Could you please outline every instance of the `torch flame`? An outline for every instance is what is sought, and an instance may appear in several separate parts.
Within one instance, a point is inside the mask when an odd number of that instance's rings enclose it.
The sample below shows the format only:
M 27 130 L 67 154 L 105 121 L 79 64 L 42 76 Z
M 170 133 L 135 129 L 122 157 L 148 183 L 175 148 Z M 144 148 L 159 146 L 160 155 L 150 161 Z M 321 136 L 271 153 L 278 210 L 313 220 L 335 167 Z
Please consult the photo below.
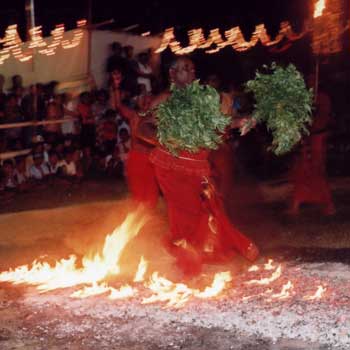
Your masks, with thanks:
M 314 16 L 314 18 L 318 18 L 318 17 L 322 16 L 324 9 L 325 11 L 326 5 L 326 0 L 318 0 L 315 5 Z

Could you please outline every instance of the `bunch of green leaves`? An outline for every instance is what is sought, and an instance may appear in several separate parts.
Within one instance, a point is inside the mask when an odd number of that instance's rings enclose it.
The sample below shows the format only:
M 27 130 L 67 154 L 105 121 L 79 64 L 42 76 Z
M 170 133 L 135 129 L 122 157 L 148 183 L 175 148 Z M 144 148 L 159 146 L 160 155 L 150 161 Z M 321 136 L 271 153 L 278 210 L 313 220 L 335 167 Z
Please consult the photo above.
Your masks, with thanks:
M 198 80 L 182 88 L 171 86 L 171 96 L 157 107 L 158 131 L 158 136 L 159 142 L 169 150 L 172 154 L 177 155 L 179 151 L 183 151 L 196 152 L 200 149 L 216 149 L 223 140 L 220 134 L 224 132 L 226 127 L 230 122 L 230 118 L 221 113 L 220 108 L 220 97 L 216 90 L 209 86 L 200 85 Z
M 313 97 L 313 92 L 307 88 L 303 77 L 294 65 L 290 64 L 285 68 L 272 63 L 271 67 L 263 66 L 266 72 L 264 73 L 258 71 L 254 80 L 247 81 L 247 92 L 253 92 L 255 97 L 255 109 L 252 116 L 259 122 L 265 122 L 267 127 L 272 133 L 273 139 L 271 148 L 276 155 L 282 155 L 290 151 L 301 139 L 303 135 L 308 133 L 307 124 L 311 124 L 311 120 Z

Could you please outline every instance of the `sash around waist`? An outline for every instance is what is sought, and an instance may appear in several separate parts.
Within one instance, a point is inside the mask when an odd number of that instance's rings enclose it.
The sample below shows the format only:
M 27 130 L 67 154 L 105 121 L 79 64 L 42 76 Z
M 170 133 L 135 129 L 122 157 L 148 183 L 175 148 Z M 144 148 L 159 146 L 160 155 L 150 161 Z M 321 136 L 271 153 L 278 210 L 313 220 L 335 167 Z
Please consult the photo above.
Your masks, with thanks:
M 185 173 L 190 175 L 205 176 L 210 176 L 210 166 L 208 160 L 208 151 L 200 151 L 195 153 L 183 152 L 180 153 L 178 157 L 171 154 L 163 148 L 155 148 L 150 155 L 150 160 L 154 165 L 162 168 L 167 170 L 171 170 Z

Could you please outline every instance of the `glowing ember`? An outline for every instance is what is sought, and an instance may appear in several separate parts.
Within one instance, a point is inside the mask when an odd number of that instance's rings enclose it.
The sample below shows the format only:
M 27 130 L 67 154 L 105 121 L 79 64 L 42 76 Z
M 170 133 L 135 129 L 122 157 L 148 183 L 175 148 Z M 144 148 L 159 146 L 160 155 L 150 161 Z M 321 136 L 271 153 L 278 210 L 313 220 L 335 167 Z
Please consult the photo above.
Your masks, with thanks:
M 160 275 L 156 272 L 152 274 L 149 284 L 146 286 L 155 293 L 150 297 L 142 299 L 143 304 L 158 302 L 167 302 L 166 307 L 182 307 L 191 297 L 204 298 L 211 298 L 217 296 L 224 290 L 226 286 L 232 279 L 231 272 L 224 272 L 215 274 L 211 287 L 206 287 L 202 293 L 197 289 L 192 289 L 181 283 L 174 283 L 165 278 L 158 276 Z
M 140 282 L 144 281 L 144 276 L 147 270 L 147 266 L 148 264 L 146 260 L 145 260 L 143 256 L 142 255 L 139 263 L 138 268 L 138 269 L 135 275 L 134 282 Z
M 259 267 L 256 265 L 252 265 L 248 270 L 248 272 L 254 272 L 259 271 Z
M 271 298 L 276 299 L 285 299 L 289 297 L 290 296 L 290 292 L 293 288 L 293 283 L 292 285 L 291 281 L 288 281 L 285 285 L 284 284 L 280 293 L 273 294 L 271 297 Z
M 318 0 L 315 5 L 314 15 L 314 19 L 315 18 L 322 16 L 324 9 L 325 11 L 326 5 L 326 0 Z
M 118 290 L 114 288 L 111 288 L 111 293 L 108 298 L 112 300 L 119 299 L 123 299 L 131 297 L 137 294 L 137 290 L 128 285 L 124 285 L 126 286 L 123 286 Z
M 308 296 L 304 297 L 304 300 L 309 300 L 309 301 L 321 299 L 325 292 L 326 292 L 327 288 L 322 287 L 324 286 L 319 286 L 317 290 L 313 296 Z
M 199 293 L 196 293 L 196 296 L 200 298 L 207 298 L 214 297 L 218 295 L 223 291 L 226 286 L 226 284 L 232 281 L 232 277 L 230 272 L 223 272 L 215 275 L 214 278 L 212 285 L 210 287 L 206 287 L 204 291 Z
M 267 270 L 271 270 L 275 269 L 275 266 L 272 265 L 273 261 L 272 259 L 269 259 L 267 264 L 264 265 L 264 269 Z
M 145 304 L 157 302 L 167 302 L 167 307 L 180 307 L 184 305 L 189 299 L 193 294 L 193 290 L 188 287 L 184 284 L 180 283 L 174 283 L 165 278 L 159 276 L 158 271 L 152 274 L 149 284 L 146 286 L 154 292 L 154 293 L 151 297 L 142 299 L 142 303 Z
M 245 283 L 248 285 L 255 285 L 253 284 L 260 285 L 267 285 L 276 280 L 280 277 L 282 273 L 282 268 L 280 264 L 278 267 L 269 278 L 263 278 L 259 280 L 251 280 Z
M 76 298 L 84 298 L 92 296 L 99 295 L 106 293 L 110 291 L 110 287 L 108 287 L 106 283 L 99 284 L 95 283 L 93 283 L 92 286 L 86 287 L 75 292 L 71 294 L 71 297 Z

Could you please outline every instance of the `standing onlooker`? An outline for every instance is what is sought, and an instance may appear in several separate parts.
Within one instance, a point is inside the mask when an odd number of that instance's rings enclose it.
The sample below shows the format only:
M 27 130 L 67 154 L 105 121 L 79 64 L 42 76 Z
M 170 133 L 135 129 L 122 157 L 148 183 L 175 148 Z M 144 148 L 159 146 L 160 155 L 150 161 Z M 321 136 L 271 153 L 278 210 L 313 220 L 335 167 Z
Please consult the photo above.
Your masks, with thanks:
M 321 205 L 323 215 L 334 215 L 336 211 L 333 201 L 326 170 L 327 145 L 331 122 L 331 116 L 332 110 L 330 97 L 322 89 L 321 85 L 315 102 L 316 108 L 312 125 L 311 126 L 310 135 L 303 140 L 300 151 L 296 158 L 296 161 L 292 170 L 292 177 L 293 189 L 291 205 L 288 214 L 297 215 L 301 204 L 306 203 L 313 203 Z M 313 86 L 315 79 L 313 75 L 309 75 L 308 80 L 309 86 Z
M 46 142 L 50 144 L 54 143 L 55 142 L 60 138 L 61 134 L 61 127 L 59 123 L 51 123 L 53 124 L 48 124 L 44 125 L 44 130 L 45 134 L 44 137 Z M 62 118 L 62 112 L 59 106 L 56 102 L 50 102 L 47 107 L 46 117 L 46 121 L 55 121 Z
M 98 122 L 103 117 L 105 113 L 109 108 L 109 97 L 107 91 L 103 89 L 97 91 L 96 96 L 96 101 L 93 103 L 92 108 L 92 112 L 95 118 L 95 121 Z
M 84 92 L 80 94 L 80 101 L 77 108 L 78 113 L 81 120 L 81 146 L 84 147 L 88 146 L 93 147 L 95 146 L 96 136 L 96 131 L 95 120 L 94 116 L 92 112 L 92 107 L 91 96 L 89 92 Z
M 17 100 L 15 94 L 11 94 L 7 96 L 5 108 L 5 115 L 4 122 L 9 123 L 17 123 L 23 121 L 21 113 L 20 108 L 17 104 Z M 20 141 L 21 143 L 22 128 L 13 127 L 6 130 L 5 132 L 7 143 L 10 149 L 16 149 L 15 145 Z
M 114 42 L 111 44 L 111 48 L 112 54 L 108 57 L 107 61 L 106 68 L 107 73 L 111 73 L 115 68 L 119 69 L 122 73 L 125 73 L 127 65 L 127 60 L 122 56 L 123 52 L 122 45 L 118 42 Z
M 1 73 L 0 76 L 0 121 L 3 116 L 4 118 L 4 114 L 6 99 L 6 95 L 4 91 L 4 88 L 5 78 Z
M 61 124 L 61 130 L 62 134 L 66 137 L 69 136 L 73 138 L 77 135 L 79 130 L 78 125 L 78 121 L 76 120 L 71 120 L 78 117 L 79 115 L 77 111 L 77 102 L 73 97 L 71 94 L 68 93 L 63 95 L 63 118 L 66 119 L 71 119 Z
M 144 84 L 146 89 L 147 93 L 152 93 L 152 86 L 153 70 L 149 63 L 150 59 L 148 53 L 143 52 L 138 55 L 138 78 L 137 80 L 138 84 Z
M 121 128 L 119 131 L 118 138 L 119 158 L 120 156 L 121 161 L 125 164 L 126 161 L 128 157 L 128 154 L 131 148 L 131 139 L 129 131 L 125 128 Z

